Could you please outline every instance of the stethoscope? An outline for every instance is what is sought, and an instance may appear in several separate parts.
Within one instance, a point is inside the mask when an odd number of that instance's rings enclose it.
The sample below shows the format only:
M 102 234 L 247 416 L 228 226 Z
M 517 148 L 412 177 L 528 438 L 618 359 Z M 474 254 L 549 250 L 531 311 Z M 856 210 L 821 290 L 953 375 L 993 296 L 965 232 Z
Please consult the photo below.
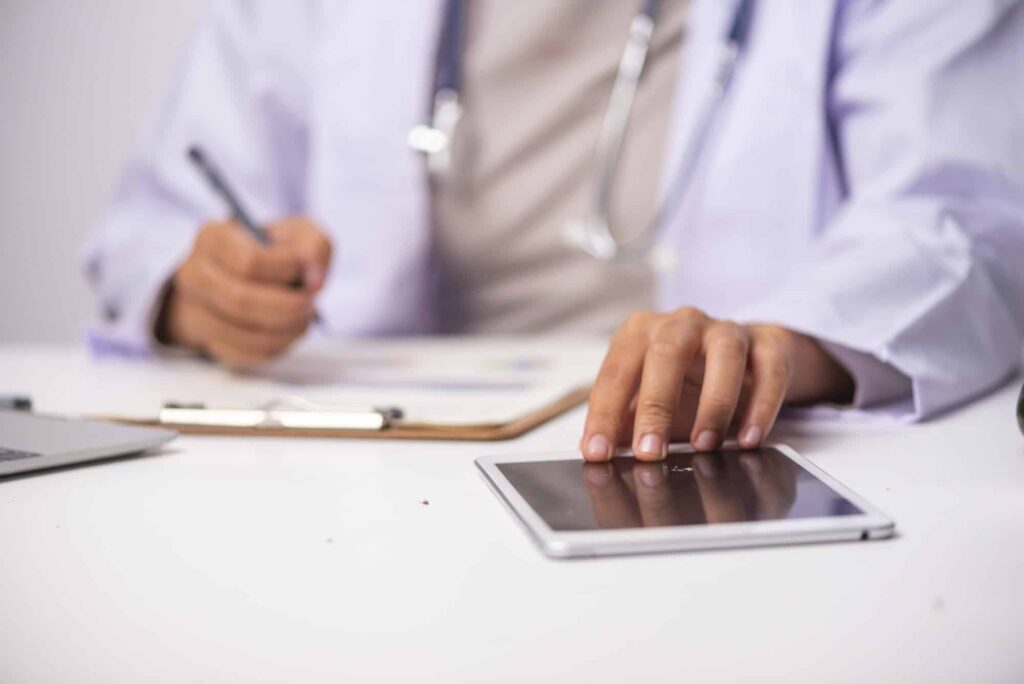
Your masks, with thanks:
M 647 261 L 657 268 L 665 266 L 663 256 L 654 249 L 658 228 L 671 217 L 692 177 L 707 140 L 709 131 L 734 75 L 739 57 L 746 46 L 751 24 L 753 0 L 739 0 L 716 58 L 714 79 L 684 148 L 682 160 L 651 220 L 640 234 L 628 242 L 619 242 L 611 228 L 611 192 L 638 87 L 647 58 L 661 0 L 642 0 L 638 13 L 633 17 L 600 130 L 595 152 L 593 191 L 587 213 L 564 227 L 567 241 L 592 257 L 604 261 Z M 462 40 L 464 34 L 465 0 L 446 0 L 439 46 L 430 123 L 417 125 L 409 132 L 407 140 L 411 148 L 425 155 L 428 172 L 433 179 L 444 178 L 451 169 L 455 135 L 462 112 L 460 103 Z

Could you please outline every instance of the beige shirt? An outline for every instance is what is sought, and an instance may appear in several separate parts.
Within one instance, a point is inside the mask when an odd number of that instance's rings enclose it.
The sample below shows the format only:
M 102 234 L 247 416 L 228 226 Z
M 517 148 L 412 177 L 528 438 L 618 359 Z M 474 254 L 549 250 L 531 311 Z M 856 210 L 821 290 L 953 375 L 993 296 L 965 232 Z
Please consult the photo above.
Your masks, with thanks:
M 601 263 L 565 243 L 565 224 L 583 215 L 592 198 L 596 141 L 630 23 L 640 3 L 629 0 L 475 0 L 467 4 L 462 93 L 464 112 L 457 135 L 452 175 L 432 185 L 432 198 L 440 274 L 440 331 L 469 333 L 608 332 L 618 326 L 630 311 L 652 307 L 652 276 L 645 266 Z M 641 232 L 655 214 L 682 39 L 687 0 L 665 0 L 655 29 L 651 52 L 640 84 L 615 183 L 612 214 L 614 232 L 623 239 Z

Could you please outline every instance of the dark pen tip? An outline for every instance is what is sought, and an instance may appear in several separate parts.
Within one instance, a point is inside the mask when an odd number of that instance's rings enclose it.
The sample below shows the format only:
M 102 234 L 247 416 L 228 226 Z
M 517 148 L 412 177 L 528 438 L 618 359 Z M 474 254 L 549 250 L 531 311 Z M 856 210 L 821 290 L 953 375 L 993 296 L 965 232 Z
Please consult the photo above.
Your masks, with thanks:
M 193 161 L 197 163 L 201 163 L 205 160 L 203 154 L 201 150 L 198 146 L 193 145 L 188 148 L 187 154 L 189 158 Z

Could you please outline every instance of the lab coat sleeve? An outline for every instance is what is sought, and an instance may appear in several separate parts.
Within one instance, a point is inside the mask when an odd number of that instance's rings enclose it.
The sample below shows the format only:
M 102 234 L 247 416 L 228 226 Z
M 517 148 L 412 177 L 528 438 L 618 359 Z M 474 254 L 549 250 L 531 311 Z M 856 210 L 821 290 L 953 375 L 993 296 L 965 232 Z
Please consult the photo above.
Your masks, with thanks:
M 841 5 L 837 20 L 834 71 L 829 82 L 828 105 L 845 179 L 846 201 L 819 237 L 808 259 L 751 313 L 750 318 L 778 322 L 845 349 L 874 357 L 909 377 L 913 396 L 894 410 L 909 419 L 929 417 L 994 387 L 1020 363 L 1024 328 L 1024 3 L 1007 0 L 990 2 L 853 0 Z M 857 382 L 873 382 L 868 376 L 848 364 Z
M 299 211 L 301 205 L 305 148 L 303 117 L 303 48 L 309 45 L 309 17 L 298 11 L 289 11 L 290 3 L 267 3 L 218 2 L 201 16 L 175 73 L 171 87 L 119 183 L 112 206 L 88 242 L 84 268 L 98 300 L 98 314 L 89 336 L 94 351 L 147 354 L 154 346 L 153 326 L 157 305 L 173 273 L 186 256 L 202 222 L 227 216 L 227 209 L 185 157 L 189 145 L 201 144 L 260 221 Z

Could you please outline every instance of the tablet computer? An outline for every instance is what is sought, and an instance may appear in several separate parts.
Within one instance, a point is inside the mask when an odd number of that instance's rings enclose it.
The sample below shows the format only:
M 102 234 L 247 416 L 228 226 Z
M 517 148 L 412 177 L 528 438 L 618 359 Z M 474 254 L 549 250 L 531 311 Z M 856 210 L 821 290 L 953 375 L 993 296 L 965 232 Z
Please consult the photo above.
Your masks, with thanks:
M 690 445 L 673 445 L 662 462 L 638 462 L 628 451 L 606 463 L 585 463 L 577 452 L 541 455 L 484 457 L 475 461 L 486 481 L 547 555 L 554 557 L 587 557 L 608 555 L 885 538 L 894 535 L 894 522 L 785 444 L 750 450 L 726 447 L 715 453 L 695 453 Z

